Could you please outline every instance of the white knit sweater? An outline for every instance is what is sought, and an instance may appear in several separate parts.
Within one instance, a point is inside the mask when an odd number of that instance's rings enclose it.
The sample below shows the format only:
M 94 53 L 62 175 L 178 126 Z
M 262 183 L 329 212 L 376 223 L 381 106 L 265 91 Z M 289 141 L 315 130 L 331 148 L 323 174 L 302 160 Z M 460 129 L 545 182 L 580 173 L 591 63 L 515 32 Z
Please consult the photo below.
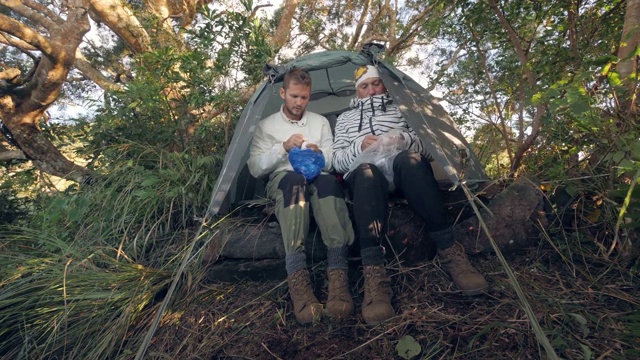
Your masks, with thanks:
M 317 144 L 325 157 L 325 166 L 324 171 L 330 171 L 332 162 L 332 144 L 333 140 L 330 125 L 326 118 L 318 114 L 306 111 L 300 121 L 289 120 L 284 114 L 281 107 L 280 111 L 260 121 L 256 128 L 250 149 L 250 156 L 247 163 L 250 172 L 254 177 L 259 178 L 276 171 L 287 170 L 293 170 L 288 158 L 288 154 L 282 144 L 294 134 L 303 134 L 309 143 Z

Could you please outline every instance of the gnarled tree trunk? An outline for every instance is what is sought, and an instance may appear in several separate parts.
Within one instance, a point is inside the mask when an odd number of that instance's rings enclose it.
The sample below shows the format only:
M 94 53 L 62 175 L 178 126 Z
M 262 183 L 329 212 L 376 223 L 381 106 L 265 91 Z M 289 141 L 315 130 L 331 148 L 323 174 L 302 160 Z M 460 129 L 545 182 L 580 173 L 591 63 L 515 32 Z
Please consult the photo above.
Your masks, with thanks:
M 27 75 L 18 74 L 5 82 L 0 90 L 0 118 L 19 149 L 43 171 L 64 178 L 81 182 L 89 173 L 87 169 L 68 160 L 42 133 L 38 127 L 39 122 L 48 108 L 58 97 L 69 72 L 75 61 L 76 51 L 84 36 L 90 29 L 86 6 L 81 0 L 68 1 L 68 10 L 65 20 L 50 12 L 38 13 L 32 10 L 41 10 L 37 3 L 28 2 L 31 8 L 22 2 L 1 0 L 0 4 L 48 30 L 48 37 L 44 37 L 25 24 L 4 15 L 0 15 L 0 31 L 15 37 L 15 45 L 26 51 L 33 49 L 39 50 L 43 56 L 35 65 L 33 70 Z M 7 69 L 3 72 L 15 70 Z

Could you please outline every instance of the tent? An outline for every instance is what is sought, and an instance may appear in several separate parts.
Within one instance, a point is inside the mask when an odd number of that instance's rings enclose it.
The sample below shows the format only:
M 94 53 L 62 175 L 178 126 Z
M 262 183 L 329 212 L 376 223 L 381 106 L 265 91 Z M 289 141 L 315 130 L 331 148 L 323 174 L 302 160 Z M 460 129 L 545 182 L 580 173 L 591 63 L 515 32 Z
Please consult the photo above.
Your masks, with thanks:
M 371 44 L 358 53 L 343 51 L 327 51 L 310 54 L 281 66 L 266 65 L 264 71 L 267 78 L 257 89 L 245 107 L 238 122 L 221 171 L 214 188 L 209 208 L 211 215 L 226 214 L 243 200 L 250 200 L 264 193 L 264 182 L 250 176 L 246 163 L 249 155 L 249 148 L 257 123 L 262 119 L 278 111 L 282 103 L 279 93 L 285 72 L 292 67 L 303 68 L 310 73 L 312 80 L 312 95 L 307 110 L 325 115 L 333 127 L 338 115 L 349 109 L 349 103 L 355 93 L 353 76 L 356 69 L 363 65 L 376 65 L 392 99 L 396 102 L 407 121 L 420 137 L 434 159 L 432 165 L 437 179 L 443 188 L 450 187 L 464 181 L 470 184 L 485 181 L 487 177 L 482 166 L 461 133 L 457 129 L 453 120 L 426 90 L 408 76 L 391 65 L 377 59 L 376 54 L 382 50 L 381 45 Z

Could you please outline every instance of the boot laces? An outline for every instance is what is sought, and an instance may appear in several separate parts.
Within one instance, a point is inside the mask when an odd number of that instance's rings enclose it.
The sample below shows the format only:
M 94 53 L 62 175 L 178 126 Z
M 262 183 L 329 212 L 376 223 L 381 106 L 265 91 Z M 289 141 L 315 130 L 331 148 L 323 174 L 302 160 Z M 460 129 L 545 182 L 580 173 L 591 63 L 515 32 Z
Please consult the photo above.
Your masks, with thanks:
M 331 298 L 342 297 L 342 296 L 346 289 L 346 285 L 348 280 L 346 272 L 338 269 L 329 270 L 329 294 Z
M 475 269 L 471 265 L 462 246 L 458 244 L 454 244 L 449 248 L 443 250 L 446 259 L 441 259 L 441 263 L 445 266 L 450 274 L 460 274 L 468 272 L 475 272 Z
M 305 303 L 310 302 L 312 299 L 313 292 L 311 290 L 311 284 L 308 273 L 304 271 L 298 271 L 293 275 L 292 282 L 292 286 L 289 290 L 297 297 L 303 298 Z M 309 289 L 309 291 L 306 290 Z
M 385 276 L 384 271 L 380 271 L 377 267 L 371 267 L 370 270 L 365 272 L 365 295 L 369 295 L 372 301 L 378 300 L 382 297 L 386 298 L 386 297 L 390 296 L 389 292 L 390 288 L 390 283 L 389 279 Z

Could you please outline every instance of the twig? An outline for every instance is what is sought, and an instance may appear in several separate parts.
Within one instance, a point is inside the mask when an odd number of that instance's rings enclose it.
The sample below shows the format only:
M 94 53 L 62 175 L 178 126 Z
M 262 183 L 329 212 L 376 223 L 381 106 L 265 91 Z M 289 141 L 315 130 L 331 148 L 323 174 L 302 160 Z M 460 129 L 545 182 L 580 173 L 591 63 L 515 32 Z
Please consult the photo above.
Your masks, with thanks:
M 505 271 L 509 278 L 510 282 L 518 297 L 533 329 L 537 339 L 541 346 L 544 348 L 549 359 L 559 359 L 542 328 L 539 323 L 531 306 L 517 280 L 516 276 L 506 260 L 492 236 L 486 224 L 483 220 L 481 213 L 473 200 L 473 196 L 467 185 L 463 183 L 462 187 L 472 207 L 485 234 L 489 240 Z
M 636 173 L 632 182 L 631 183 L 623 204 L 622 208 L 620 210 L 618 218 L 616 224 L 614 232 L 614 240 L 606 256 L 610 256 L 616 246 L 620 241 L 619 236 L 620 227 L 624 219 L 624 216 L 630 203 L 632 194 L 638 179 L 640 178 L 640 168 Z
M 372 338 L 366 342 L 344 353 L 333 358 L 333 359 L 342 358 L 351 353 L 367 345 L 376 340 L 384 335 L 391 333 L 402 326 L 406 325 L 406 322 L 403 322 L 387 330 Z
M 282 360 L 282 359 L 272 352 L 264 343 L 265 342 L 261 342 L 261 346 L 270 354 L 276 359 L 281 360 Z

